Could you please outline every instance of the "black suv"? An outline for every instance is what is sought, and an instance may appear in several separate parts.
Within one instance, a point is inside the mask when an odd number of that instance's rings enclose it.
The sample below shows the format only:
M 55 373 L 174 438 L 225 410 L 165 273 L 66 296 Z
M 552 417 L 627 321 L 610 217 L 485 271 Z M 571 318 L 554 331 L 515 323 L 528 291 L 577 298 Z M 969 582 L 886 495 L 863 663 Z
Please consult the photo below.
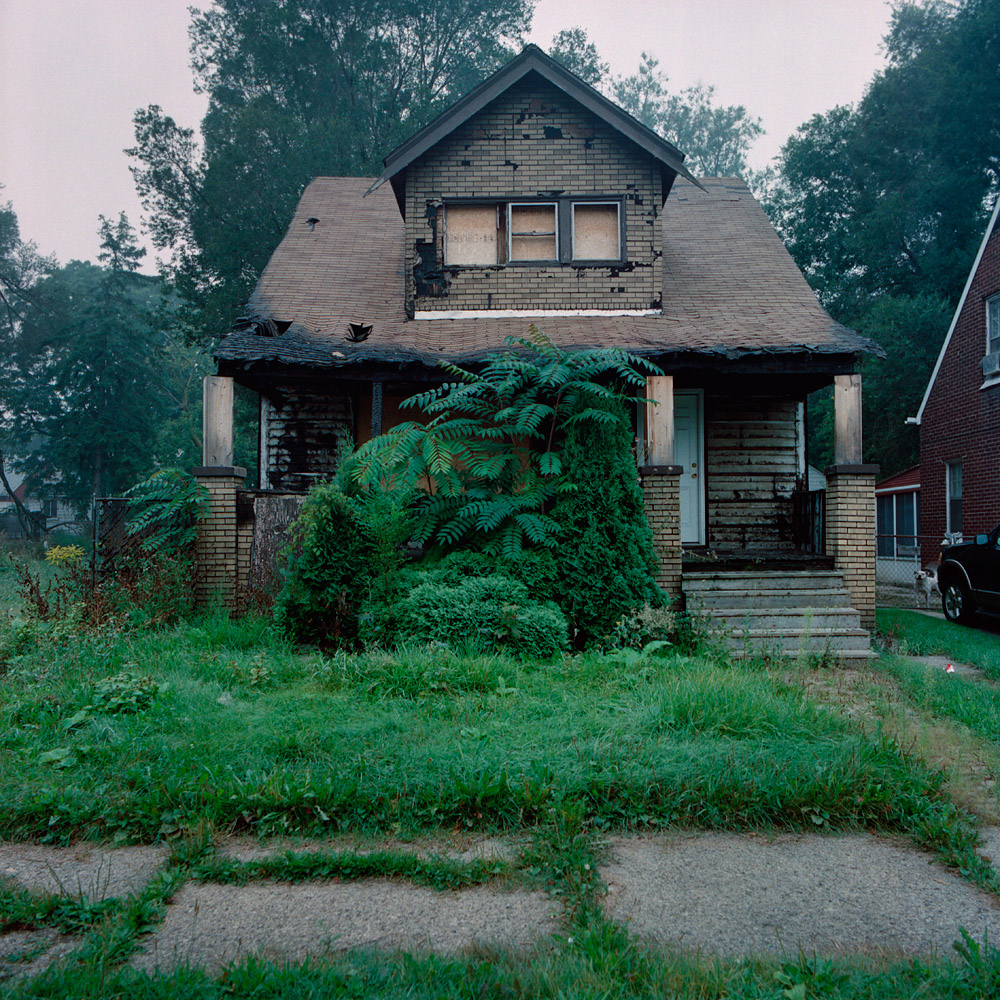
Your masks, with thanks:
M 1000 614 L 1000 525 L 989 534 L 978 534 L 973 541 L 954 544 L 942 550 L 938 573 L 939 586 L 941 591 L 943 611 L 947 619 L 954 622 L 968 622 L 978 609 Z

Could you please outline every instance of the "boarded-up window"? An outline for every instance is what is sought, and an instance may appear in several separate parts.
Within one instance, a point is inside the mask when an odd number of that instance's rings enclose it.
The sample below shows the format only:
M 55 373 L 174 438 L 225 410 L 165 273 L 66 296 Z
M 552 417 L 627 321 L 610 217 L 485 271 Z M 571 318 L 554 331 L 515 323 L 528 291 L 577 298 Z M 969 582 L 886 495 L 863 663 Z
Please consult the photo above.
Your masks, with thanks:
M 558 260 L 556 204 L 511 204 L 509 208 L 510 214 L 510 260 L 515 261 Z
M 461 266 L 489 266 L 498 264 L 497 208 L 494 204 L 482 205 L 448 205 L 446 213 L 446 236 L 445 259 L 446 264 Z
M 619 207 L 616 203 L 575 203 L 572 208 L 573 214 L 573 259 L 578 260 L 618 260 L 620 256 L 620 240 Z

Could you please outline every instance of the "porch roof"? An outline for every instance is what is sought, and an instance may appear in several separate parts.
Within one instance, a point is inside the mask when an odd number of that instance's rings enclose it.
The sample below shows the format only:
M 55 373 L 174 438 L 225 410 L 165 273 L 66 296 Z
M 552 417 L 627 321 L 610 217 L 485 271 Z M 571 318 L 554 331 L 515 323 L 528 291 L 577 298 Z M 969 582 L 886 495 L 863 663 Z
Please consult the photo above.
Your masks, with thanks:
M 473 362 L 502 347 L 506 336 L 523 336 L 532 321 L 562 348 L 618 348 L 646 356 L 696 355 L 732 360 L 750 356 L 808 354 L 817 358 L 882 352 L 876 345 L 834 321 L 822 307 L 744 182 L 732 178 L 702 180 L 704 191 L 679 178 L 663 210 L 664 283 L 661 312 L 654 315 L 558 315 L 535 319 L 506 315 L 414 320 L 407 317 L 404 304 L 405 228 L 388 185 L 364 197 L 370 178 L 316 178 L 305 190 L 285 237 L 272 256 L 248 304 L 248 319 L 217 346 L 215 358 L 239 368 L 275 365 L 320 368 L 385 363 Z M 349 323 L 371 328 L 363 340 L 348 340 Z

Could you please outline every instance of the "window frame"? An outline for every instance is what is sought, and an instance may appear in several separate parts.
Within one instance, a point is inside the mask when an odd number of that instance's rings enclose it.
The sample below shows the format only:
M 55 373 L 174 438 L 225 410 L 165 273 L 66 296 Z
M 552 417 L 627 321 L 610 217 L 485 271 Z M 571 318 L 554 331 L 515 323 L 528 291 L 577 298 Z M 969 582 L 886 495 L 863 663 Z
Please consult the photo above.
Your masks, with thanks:
M 963 499 L 964 487 L 962 461 L 952 461 L 945 464 L 946 533 L 961 536 L 963 532 L 962 520 L 963 510 Z M 952 494 L 952 471 L 956 467 L 959 471 L 959 485 L 960 491 L 957 496 Z M 958 526 L 956 530 L 953 522 L 955 513 L 954 503 L 958 502 L 957 513 Z
M 549 264 L 561 264 L 560 221 L 561 212 L 559 200 L 537 200 L 506 201 L 506 264 L 539 266 Z M 553 208 L 554 233 L 515 233 L 513 226 L 513 209 L 518 208 L 546 208 Z M 515 237 L 528 238 L 550 235 L 553 237 L 556 256 L 552 258 L 543 257 L 533 258 L 513 258 L 512 248 Z
M 570 199 L 568 210 L 570 222 L 570 257 L 569 262 L 573 264 L 588 265 L 604 263 L 610 261 L 621 262 L 624 243 L 623 234 L 623 222 L 622 201 L 618 199 L 599 200 L 595 199 L 575 199 Z M 592 206 L 614 206 L 616 210 L 616 225 L 618 237 L 619 251 L 617 258 L 591 258 L 577 257 L 575 253 L 576 233 L 575 227 L 576 217 L 576 208 L 583 205 Z
M 444 237 L 441 243 L 442 266 L 450 270 L 475 270 L 487 267 L 542 268 L 551 267 L 573 267 L 577 268 L 614 267 L 624 265 L 626 257 L 626 224 L 625 197 L 603 194 L 594 195 L 502 198 L 474 197 L 447 198 L 443 200 Z M 506 259 L 497 261 L 495 265 L 476 265 L 452 263 L 448 261 L 447 218 L 449 206 L 494 205 L 498 211 L 498 220 L 502 220 L 502 232 L 498 232 L 498 245 Z M 595 259 L 573 257 L 573 241 L 574 205 L 613 205 L 617 207 L 619 257 Z M 556 239 L 557 257 L 531 260 L 511 259 L 511 241 L 513 236 L 511 220 L 511 208 L 515 206 L 538 206 L 555 205 Z
M 985 298 L 986 342 L 985 347 L 985 358 L 1000 353 L 1000 292 Z M 996 316 L 996 339 L 993 340 L 991 329 L 991 319 Z

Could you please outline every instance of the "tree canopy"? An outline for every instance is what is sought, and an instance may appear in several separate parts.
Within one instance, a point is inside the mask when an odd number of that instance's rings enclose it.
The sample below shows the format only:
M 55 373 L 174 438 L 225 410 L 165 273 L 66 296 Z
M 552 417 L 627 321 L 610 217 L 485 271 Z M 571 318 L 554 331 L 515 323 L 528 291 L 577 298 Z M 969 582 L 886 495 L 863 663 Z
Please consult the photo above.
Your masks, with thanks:
M 91 494 L 124 490 L 140 476 L 160 464 L 194 464 L 199 441 L 190 396 L 206 364 L 200 353 L 171 342 L 166 333 L 171 321 L 172 305 L 163 299 L 161 280 L 137 272 L 144 251 L 137 245 L 133 229 L 124 214 L 116 220 L 100 218 L 101 266 L 74 260 L 31 283 L 28 304 L 8 335 L 7 348 L 0 360 L 0 440 L 9 459 L 12 455 L 34 491 L 67 497 L 83 510 Z
M 914 414 L 983 233 L 990 207 L 1000 188 L 1000 6 L 992 0 L 897 2 L 885 40 L 887 64 L 872 80 L 857 107 L 839 106 L 804 123 L 784 146 L 769 211 L 788 247 L 833 317 L 880 342 L 890 355 L 888 361 L 866 365 L 868 408 L 880 418 L 867 424 L 866 459 L 881 462 L 886 473 L 916 462 L 916 431 L 898 429 L 889 445 L 880 429 L 886 425 L 902 428 L 905 417 Z M 917 321 L 900 326 L 898 319 L 905 316 Z
M 438 0 L 431 4 L 407 0 L 217 0 L 209 10 L 195 14 L 191 29 L 195 87 L 209 96 L 209 110 L 201 125 L 201 140 L 155 105 L 135 114 L 134 177 L 148 217 L 154 245 L 173 254 L 170 272 L 184 298 L 192 305 L 190 336 L 204 340 L 226 333 L 246 301 L 259 274 L 280 239 L 305 184 L 315 175 L 370 175 L 380 170 L 380 157 L 511 57 L 531 23 L 531 0 Z

